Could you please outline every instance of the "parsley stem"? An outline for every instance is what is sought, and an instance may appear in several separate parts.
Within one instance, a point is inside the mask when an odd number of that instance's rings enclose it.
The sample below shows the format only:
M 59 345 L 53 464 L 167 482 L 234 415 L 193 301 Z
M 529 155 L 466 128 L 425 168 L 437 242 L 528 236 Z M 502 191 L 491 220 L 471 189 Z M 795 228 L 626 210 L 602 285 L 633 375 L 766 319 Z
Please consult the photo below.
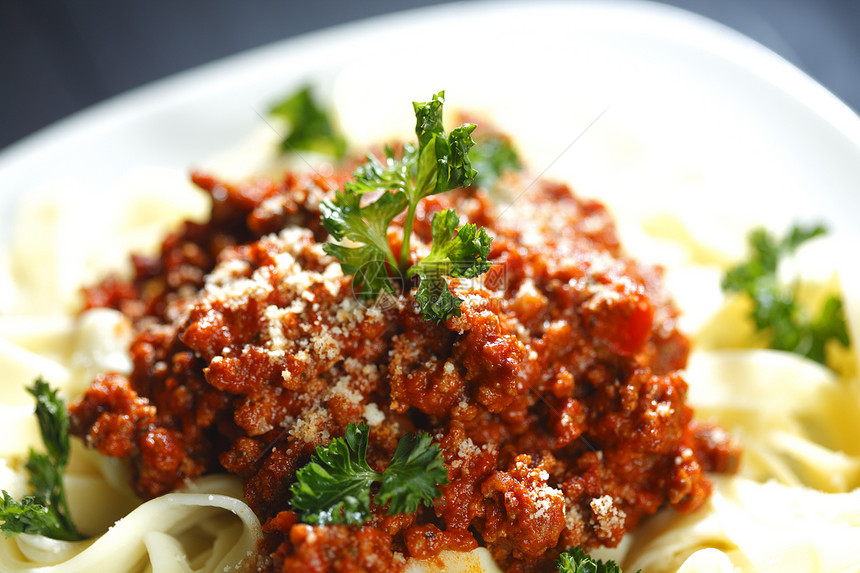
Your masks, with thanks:
M 390 265 L 392 269 L 399 269 L 399 262 L 395 257 L 391 248 L 388 244 L 387 247 L 383 251 L 386 262 Z
M 64 529 L 65 529 L 68 540 L 73 541 L 83 539 L 83 537 L 74 524 L 71 518 L 71 514 L 63 480 L 61 475 L 58 481 L 58 496 L 61 506 L 60 518 Z
M 401 245 L 399 271 L 400 269 L 401 276 L 405 277 L 409 262 L 410 254 L 410 241 L 415 213 L 417 205 L 410 202 L 407 212 L 406 218 L 403 229 L 403 239 Z

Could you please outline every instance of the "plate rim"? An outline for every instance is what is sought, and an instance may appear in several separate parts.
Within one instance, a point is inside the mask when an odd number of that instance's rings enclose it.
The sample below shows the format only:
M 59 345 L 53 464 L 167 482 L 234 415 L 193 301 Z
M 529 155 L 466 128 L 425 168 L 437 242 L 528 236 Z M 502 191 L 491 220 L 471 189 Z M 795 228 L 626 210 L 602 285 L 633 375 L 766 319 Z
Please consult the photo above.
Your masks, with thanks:
M 812 114 L 832 131 L 853 144 L 860 158 L 860 116 L 834 94 L 806 73 L 773 51 L 731 27 L 680 7 L 647 0 L 538 0 L 525 5 L 513 0 L 480 0 L 476 2 L 460 1 L 404 10 L 352 21 L 305 33 L 246 50 L 181 71 L 117 94 L 71 114 L 30 134 L 0 150 L 0 195 L 16 196 L 27 189 L 9 189 L 17 174 L 49 157 L 53 150 L 72 144 L 100 126 L 137 115 L 149 115 L 178 99 L 200 97 L 207 87 L 221 83 L 225 76 L 242 76 L 246 68 L 270 65 L 279 54 L 305 51 L 317 60 L 325 59 L 322 47 L 330 44 L 335 47 L 357 41 L 382 29 L 406 28 L 454 17 L 469 19 L 506 12 L 509 16 L 524 12 L 565 13 L 622 14 L 661 23 L 661 37 L 704 51 L 741 71 L 757 76 Z

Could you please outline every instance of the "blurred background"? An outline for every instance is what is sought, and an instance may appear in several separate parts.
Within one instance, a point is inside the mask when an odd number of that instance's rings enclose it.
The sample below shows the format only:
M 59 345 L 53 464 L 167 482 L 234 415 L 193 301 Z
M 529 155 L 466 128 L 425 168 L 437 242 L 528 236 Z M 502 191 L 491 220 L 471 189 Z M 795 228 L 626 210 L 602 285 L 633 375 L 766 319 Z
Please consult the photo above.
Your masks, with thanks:
M 118 2 L 111 0 L 0 0 L 0 77 L 4 78 L 0 95 L 0 149 L 76 111 L 143 84 L 231 54 L 331 26 L 382 14 L 446 3 L 438 0 L 369 0 L 358 2 L 319 0 L 296 2 L 257 0 L 242 2 L 231 0 L 149 0 L 145 2 Z M 860 109 L 860 0 L 664 0 L 669 4 L 700 14 L 740 31 L 787 59 L 838 96 L 856 111 Z

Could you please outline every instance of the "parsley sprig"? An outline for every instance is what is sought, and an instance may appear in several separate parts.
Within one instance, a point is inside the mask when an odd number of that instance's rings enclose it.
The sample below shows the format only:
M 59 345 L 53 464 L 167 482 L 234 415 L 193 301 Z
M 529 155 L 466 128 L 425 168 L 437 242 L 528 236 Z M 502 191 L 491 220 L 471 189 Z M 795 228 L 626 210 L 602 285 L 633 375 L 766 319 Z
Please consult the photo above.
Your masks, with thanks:
M 287 124 L 288 132 L 282 139 L 280 144 L 283 151 L 292 151 L 301 150 L 322 153 L 340 159 L 344 156 L 347 147 L 346 140 L 340 132 L 335 122 L 331 120 L 330 113 L 317 102 L 313 95 L 311 87 L 306 85 L 286 97 L 271 107 L 269 111 L 270 115 L 285 120 Z
M 372 470 L 366 459 L 370 427 L 363 423 L 348 425 L 343 438 L 336 438 L 327 446 L 319 446 L 309 463 L 296 472 L 297 481 L 291 487 L 293 509 L 299 512 L 303 522 L 314 524 L 362 524 L 370 518 L 371 488 L 378 481 L 381 485 L 372 502 L 379 505 L 389 504 L 388 514 L 413 513 L 422 503 L 430 507 L 434 499 L 441 495 L 438 486 L 447 483 L 447 474 L 438 445 L 432 443 L 431 437 L 423 432 L 406 434 L 400 440 L 391 461 L 382 473 Z
M 589 555 L 581 547 L 575 547 L 566 552 L 561 554 L 557 562 L 557 566 L 559 573 L 622 573 L 622 569 L 612 560 L 605 562 L 599 559 L 595 559 Z
M 57 395 L 42 378 L 38 378 L 28 390 L 36 399 L 36 413 L 46 453 L 39 453 L 31 449 L 25 466 L 30 474 L 29 483 L 34 492 L 18 501 L 4 490 L 0 502 L 0 530 L 6 538 L 22 533 L 39 534 L 56 539 L 73 541 L 83 539 L 71 519 L 62 478 L 70 454 L 68 414 L 64 405 Z
M 430 102 L 413 102 L 418 144 L 406 143 L 398 159 L 391 148 L 386 148 L 382 160 L 370 154 L 367 162 L 356 169 L 351 180 L 330 200 L 323 201 L 320 207 L 323 225 L 337 242 L 347 239 L 360 245 L 356 246 L 328 243 L 323 248 L 341 262 L 344 273 L 353 275 L 353 285 L 359 293 L 368 298 L 374 298 L 382 292 L 396 292 L 392 279 L 419 279 L 419 293 L 416 297 L 425 319 L 439 323 L 452 316 L 459 316 L 461 299 L 451 293 L 443 276 L 476 277 L 489 269 L 488 259 L 491 240 L 485 229 L 470 225 L 458 227 L 459 219 L 452 210 L 436 213 L 431 221 L 433 243 L 430 257 L 410 267 L 410 243 L 416 211 L 420 201 L 431 195 L 470 185 L 476 177 L 469 155 L 474 143 L 471 134 L 475 128 L 475 124 L 463 124 L 446 135 L 442 123 L 444 92 L 438 92 Z M 406 211 L 399 255 L 393 253 L 388 238 L 388 229 L 394 218 Z
M 777 272 L 780 261 L 794 253 L 800 245 L 827 232 L 822 225 L 806 227 L 794 226 L 784 238 L 777 239 L 763 229 L 757 229 L 751 232 L 748 238 L 751 254 L 750 259 L 728 270 L 722 282 L 723 291 L 743 293 L 753 301 L 751 316 L 757 330 L 765 332 L 770 336 L 769 346 L 774 349 L 795 352 L 823 364 L 826 358 L 825 347 L 830 340 L 835 340 L 847 347 L 849 340 L 841 299 L 834 294 L 828 297 L 816 316 L 797 302 L 797 285 L 784 285 L 778 279 Z
M 431 253 L 407 270 L 407 277 L 416 276 L 422 277 L 415 297 L 426 319 L 439 323 L 454 315 L 459 316 L 461 299 L 453 294 L 448 288 L 444 275 L 466 278 L 474 278 L 488 271 L 491 265 L 486 259 L 491 245 L 491 239 L 483 228 L 479 228 L 473 224 L 467 224 L 458 228 L 459 218 L 453 210 L 444 210 L 435 214 L 431 222 L 432 240 Z

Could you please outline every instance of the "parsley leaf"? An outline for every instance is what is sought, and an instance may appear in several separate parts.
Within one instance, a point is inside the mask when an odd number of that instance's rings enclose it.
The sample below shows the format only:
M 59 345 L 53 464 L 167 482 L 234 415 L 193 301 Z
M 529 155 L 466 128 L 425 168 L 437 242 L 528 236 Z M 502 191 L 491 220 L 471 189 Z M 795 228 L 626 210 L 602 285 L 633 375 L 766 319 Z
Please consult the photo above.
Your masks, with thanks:
M 589 555 L 581 547 L 575 547 L 566 552 L 561 554 L 557 562 L 557 566 L 559 573 L 622 573 L 622 569 L 612 560 L 605 562 L 599 559 L 596 560 Z
M 321 202 L 322 224 L 336 240 L 350 239 L 359 246 L 324 244 L 325 251 L 339 260 L 345 274 L 353 275 L 353 285 L 362 297 L 373 298 L 383 291 L 394 292 L 393 275 L 404 282 L 414 276 L 420 280 L 416 297 L 425 319 L 439 323 L 454 315 L 460 315 L 459 305 L 462 301 L 451 293 L 443 276 L 476 277 L 489 269 L 490 238 L 484 230 L 469 224 L 457 228 L 458 218 L 452 211 L 431 222 L 433 241 L 430 256 L 410 268 L 410 242 L 417 205 L 427 196 L 470 185 L 476 177 L 469 155 L 475 141 L 471 137 L 475 124 L 463 124 L 446 135 L 442 122 L 444 92 L 438 92 L 428 103 L 413 102 L 418 144 L 405 143 L 399 159 L 391 148 L 386 148 L 382 159 L 369 154 L 368 161 L 354 171 L 352 180 L 330 200 Z M 400 252 L 396 257 L 388 241 L 387 231 L 391 222 L 406 209 Z M 365 201 L 365 196 L 379 195 L 371 202 Z
M 304 150 L 325 154 L 339 159 L 343 157 L 347 149 L 346 141 L 336 128 L 330 119 L 328 114 L 314 99 L 310 86 L 304 86 L 273 106 L 269 113 L 274 116 L 285 120 L 289 125 L 289 133 L 281 142 L 281 147 L 283 151 Z
M 56 539 L 67 540 L 79 540 L 83 538 L 71 521 L 62 476 L 69 457 L 69 425 L 68 414 L 64 405 L 57 395 L 43 379 L 39 378 L 27 389 L 36 399 L 36 415 L 39 423 L 41 436 L 47 453 L 39 453 L 31 450 L 25 466 L 30 474 L 29 484 L 34 492 L 17 502 L 4 489 L 0 503 L 0 530 L 6 538 L 21 533 L 39 534 Z
M 54 538 L 63 539 L 54 533 L 58 526 L 56 517 L 44 503 L 32 495 L 26 496 L 19 501 L 15 500 L 7 491 L 3 490 L 0 502 L 0 516 L 4 521 L 0 528 L 4 537 L 11 537 L 20 533 L 39 534 Z
M 780 261 L 785 257 L 792 255 L 800 245 L 811 239 L 825 234 L 826 230 L 822 225 L 808 227 L 794 226 L 785 238 L 777 239 L 762 229 L 752 231 L 748 239 L 752 253 L 749 260 L 729 269 L 723 278 L 722 287 L 725 292 L 738 292 L 746 295 L 754 302 L 751 317 L 757 329 L 770 335 L 770 348 L 795 352 L 823 364 L 825 363 L 825 346 L 831 340 L 835 340 L 847 348 L 849 340 L 841 299 L 833 294 L 826 300 L 817 316 L 812 316 L 810 311 L 800 306 L 796 299 L 796 286 L 783 285 L 778 281 L 777 272 Z
M 337 240 L 349 239 L 363 245 L 356 247 L 350 247 L 327 242 L 323 247 L 326 253 L 340 260 L 343 272 L 354 276 L 353 284 L 356 289 L 363 287 L 362 294 L 372 297 L 384 290 L 390 292 L 394 290 L 389 277 L 388 264 L 394 268 L 398 266 L 387 239 L 387 229 L 391 222 L 406 206 L 406 199 L 403 193 L 383 193 L 378 199 L 366 206 L 361 206 L 362 194 L 359 185 L 347 183 L 343 191 L 337 192 L 334 199 L 321 202 L 320 208 L 324 227 Z
M 349 424 L 343 438 L 336 438 L 327 446 L 318 446 L 310 462 L 296 472 L 297 481 L 291 486 L 293 508 L 301 511 L 301 521 L 322 525 L 331 523 L 359 524 L 365 522 L 370 511 L 370 486 L 381 478 L 381 474 L 371 469 L 366 460 L 369 432 L 369 427 L 364 424 Z
M 36 400 L 35 412 L 39 424 L 41 436 L 47 450 L 48 456 L 55 464 L 63 466 L 67 464 L 70 451 L 69 436 L 69 425 L 68 414 L 64 404 L 57 396 L 57 390 L 52 390 L 47 382 L 41 378 L 37 378 L 33 386 L 26 389 Z
M 474 184 L 485 189 L 491 189 L 502 174 L 508 171 L 518 171 L 522 169 L 523 165 L 516 150 L 508 138 L 498 134 L 490 134 L 477 138 L 475 146 L 470 150 L 470 160 L 477 173 Z
M 429 255 L 411 267 L 407 273 L 408 277 L 416 275 L 422 277 L 415 297 L 425 317 L 438 323 L 452 316 L 459 316 L 461 300 L 450 292 L 443 275 L 465 278 L 474 278 L 488 271 L 491 265 L 487 260 L 491 244 L 491 239 L 484 228 L 478 228 L 473 224 L 467 224 L 458 228 L 459 218 L 454 210 L 445 210 L 434 214 L 431 222 L 432 240 L 431 251 Z
M 474 124 L 464 124 L 454 129 L 446 139 L 442 123 L 442 115 L 444 100 L 444 90 L 432 97 L 430 102 L 413 102 L 413 107 L 416 117 L 416 133 L 419 143 L 417 153 L 417 163 L 416 184 L 406 191 L 410 194 L 410 203 L 416 204 L 423 197 L 471 184 L 477 173 L 472 169 L 469 153 L 475 143 L 471 136 L 476 127 Z
M 443 274 L 457 277 L 474 278 L 488 271 L 491 266 L 487 259 L 491 243 L 491 239 L 484 228 L 479 228 L 473 224 L 459 226 L 459 217 L 454 210 L 449 209 L 435 213 L 431 221 L 432 244 L 430 254 L 409 269 L 407 276 L 428 274 L 431 269 L 439 271 Z
M 347 524 L 362 524 L 370 518 L 371 485 L 381 481 L 381 487 L 372 502 L 381 505 L 390 502 L 388 515 L 417 511 L 419 504 L 432 505 L 433 500 L 441 494 L 437 486 L 447 483 L 447 472 L 441 458 L 441 451 L 426 433 L 406 434 L 400 440 L 391 461 L 382 474 L 373 470 L 366 461 L 369 433 L 369 427 L 364 423 L 348 425 L 344 437 L 335 439 L 327 446 L 319 446 L 308 464 L 299 469 L 296 474 L 297 481 L 291 486 L 291 506 L 300 513 L 301 521 L 321 525 L 330 523 Z
M 442 495 L 437 485 L 447 483 L 447 473 L 437 445 L 433 444 L 430 434 L 422 433 L 408 433 L 401 438 L 391 460 L 382 475 L 382 482 L 380 490 L 374 501 L 381 505 L 390 502 L 389 514 L 414 513 L 421 503 L 432 507 L 433 500 Z
M 443 276 L 434 273 L 423 277 L 416 292 L 415 298 L 422 312 L 424 319 L 439 324 L 443 322 L 452 316 L 461 316 L 460 307 L 462 300 L 451 292 L 446 281 Z

